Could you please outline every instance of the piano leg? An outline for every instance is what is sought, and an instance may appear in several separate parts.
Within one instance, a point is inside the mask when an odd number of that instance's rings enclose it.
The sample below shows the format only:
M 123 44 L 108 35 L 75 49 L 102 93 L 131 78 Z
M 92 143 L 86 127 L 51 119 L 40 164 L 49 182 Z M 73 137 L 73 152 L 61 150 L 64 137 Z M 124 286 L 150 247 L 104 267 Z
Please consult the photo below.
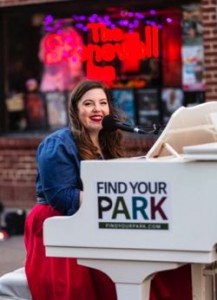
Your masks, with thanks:
M 191 265 L 192 281 L 192 296 L 193 300 L 215 300 L 217 299 L 216 290 L 216 274 L 217 268 L 216 270 L 216 265 L 215 263 L 210 265 L 193 264 Z
M 136 299 L 141 300 L 145 299 L 149 299 L 150 291 L 150 282 L 151 278 L 146 280 L 143 283 L 139 284 L 120 283 L 116 283 L 116 288 L 118 299 L 129 299 L 131 300 Z
M 105 259 L 101 260 L 99 259 L 78 259 L 78 263 L 86 266 L 100 270 L 106 274 L 112 279 L 116 286 L 117 295 L 119 300 L 149 300 L 150 296 L 150 284 L 152 276 L 157 272 L 176 268 L 181 265 L 177 263 L 167 262 L 135 261 L 125 260 L 121 261 Z

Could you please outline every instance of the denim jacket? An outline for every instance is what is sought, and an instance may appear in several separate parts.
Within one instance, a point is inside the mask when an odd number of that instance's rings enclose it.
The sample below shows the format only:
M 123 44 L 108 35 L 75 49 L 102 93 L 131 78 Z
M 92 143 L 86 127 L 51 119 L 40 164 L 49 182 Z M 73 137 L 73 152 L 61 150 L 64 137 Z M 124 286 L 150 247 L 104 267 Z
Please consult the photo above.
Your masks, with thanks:
M 37 171 L 36 186 L 37 202 L 43 204 L 48 204 L 65 215 L 72 215 L 79 209 L 79 193 L 82 188 L 82 183 L 80 177 L 80 159 L 77 147 L 70 128 L 63 128 L 49 135 L 42 141 L 37 150 L 36 162 L 37 164 Z

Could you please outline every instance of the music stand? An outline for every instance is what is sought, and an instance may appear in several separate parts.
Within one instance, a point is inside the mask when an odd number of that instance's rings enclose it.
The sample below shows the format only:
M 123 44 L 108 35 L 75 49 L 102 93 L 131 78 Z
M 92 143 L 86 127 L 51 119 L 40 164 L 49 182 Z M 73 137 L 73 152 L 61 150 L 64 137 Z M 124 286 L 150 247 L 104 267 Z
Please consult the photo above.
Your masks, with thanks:
M 217 101 L 211 101 L 191 107 L 181 107 L 174 112 L 171 117 L 165 128 L 157 140 L 151 148 L 146 155 L 146 158 L 156 158 L 168 156 L 180 156 L 183 152 L 183 147 L 186 146 L 196 145 L 217 142 Z

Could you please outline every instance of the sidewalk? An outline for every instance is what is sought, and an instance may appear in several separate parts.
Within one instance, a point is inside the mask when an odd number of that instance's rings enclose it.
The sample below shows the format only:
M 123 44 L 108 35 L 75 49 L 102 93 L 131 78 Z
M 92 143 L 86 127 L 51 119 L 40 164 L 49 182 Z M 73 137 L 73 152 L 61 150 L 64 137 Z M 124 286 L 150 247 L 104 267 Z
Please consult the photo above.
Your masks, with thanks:
M 13 236 L 5 240 L 0 240 L 0 276 L 8 272 L 12 271 L 16 269 L 24 266 L 25 254 L 25 250 L 23 240 L 23 235 L 18 235 L 20 236 Z

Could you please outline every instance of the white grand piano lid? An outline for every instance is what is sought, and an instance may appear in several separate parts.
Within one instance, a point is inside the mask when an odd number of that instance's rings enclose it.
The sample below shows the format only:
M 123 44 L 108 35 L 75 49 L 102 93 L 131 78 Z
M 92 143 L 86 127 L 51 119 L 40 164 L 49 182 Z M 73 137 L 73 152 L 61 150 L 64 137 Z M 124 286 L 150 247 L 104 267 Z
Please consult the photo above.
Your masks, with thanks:
M 166 156 L 171 155 L 170 147 L 179 154 L 185 153 L 183 147 L 186 146 L 191 146 L 203 144 L 213 143 L 217 142 L 217 101 L 211 101 L 191 107 L 181 107 L 174 112 L 162 133 L 157 140 L 153 146 L 148 152 L 146 156 L 147 158 L 162 157 Z

